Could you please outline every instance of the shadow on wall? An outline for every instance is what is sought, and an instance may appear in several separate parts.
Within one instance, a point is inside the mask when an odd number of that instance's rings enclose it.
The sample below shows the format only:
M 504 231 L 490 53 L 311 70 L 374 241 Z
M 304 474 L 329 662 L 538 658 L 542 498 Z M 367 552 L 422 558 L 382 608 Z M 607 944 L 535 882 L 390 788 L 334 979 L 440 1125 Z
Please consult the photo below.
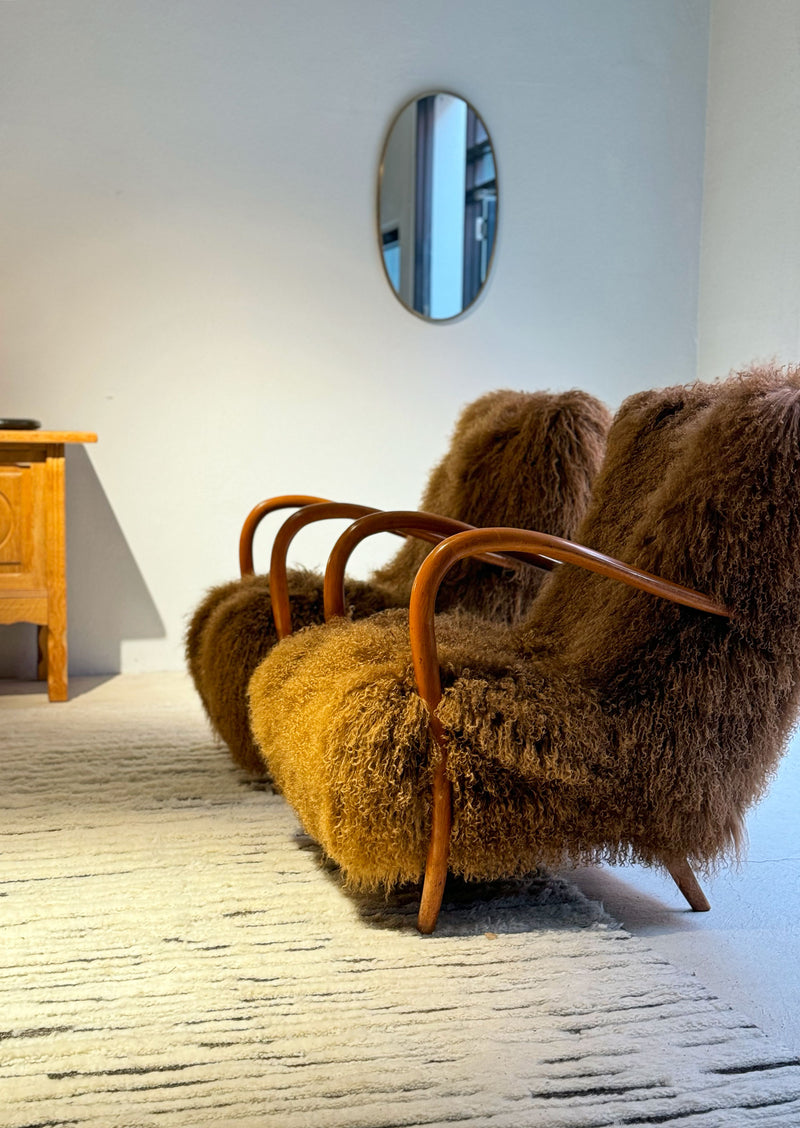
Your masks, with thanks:
M 66 487 L 67 561 L 68 573 L 68 637 L 70 673 L 74 675 L 118 673 L 121 667 L 121 640 L 165 637 L 165 627 L 85 448 L 78 446 L 67 448 Z M 36 628 L 29 624 L 14 624 L 0 629 L 0 677 L 35 678 L 37 649 Z

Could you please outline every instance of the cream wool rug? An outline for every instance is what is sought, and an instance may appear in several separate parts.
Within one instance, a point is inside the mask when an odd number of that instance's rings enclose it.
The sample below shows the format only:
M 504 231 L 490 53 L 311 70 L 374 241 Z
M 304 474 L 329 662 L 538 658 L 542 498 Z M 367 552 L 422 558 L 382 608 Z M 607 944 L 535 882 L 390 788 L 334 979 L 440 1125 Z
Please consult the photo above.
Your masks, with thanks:
M 301 832 L 286 802 L 234 769 L 211 737 L 188 681 L 178 674 L 112 679 L 62 705 L 48 705 L 41 695 L 0 696 L 0 1123 L 3 1128 L 86 1125 L 108 1128 L 268 1125 L 278 1128 L 387 1128 L 429 1125 L 553 1128 L 666 1125 L 694 1128 L 800 1125 L 800 1062 L 626 932 L 566 882 L 544 876 L 501 887 L 451 887 L 437 934 L 423 939 L 414 931 L 415 894 L 368 898 L 351 897 Z

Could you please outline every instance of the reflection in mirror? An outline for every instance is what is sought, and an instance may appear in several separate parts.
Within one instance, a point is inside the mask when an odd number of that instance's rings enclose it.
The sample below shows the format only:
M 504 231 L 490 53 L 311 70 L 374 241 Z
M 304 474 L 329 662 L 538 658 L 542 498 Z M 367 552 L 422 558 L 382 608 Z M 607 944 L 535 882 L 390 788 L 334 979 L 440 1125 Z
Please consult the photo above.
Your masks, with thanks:
M 497 182 L 493 148 L 483 121 L 466 101 L 449 93 L 434 93 L 413 100 L 402 109 L 393 124 L 384 148 L 379 177 L 379 230 L 384 267 L 390 284 L 402 302 L 419 315 L 436 321 L 456 317 L 474 302 L 487 278 L 494 245 L 497 217 Z

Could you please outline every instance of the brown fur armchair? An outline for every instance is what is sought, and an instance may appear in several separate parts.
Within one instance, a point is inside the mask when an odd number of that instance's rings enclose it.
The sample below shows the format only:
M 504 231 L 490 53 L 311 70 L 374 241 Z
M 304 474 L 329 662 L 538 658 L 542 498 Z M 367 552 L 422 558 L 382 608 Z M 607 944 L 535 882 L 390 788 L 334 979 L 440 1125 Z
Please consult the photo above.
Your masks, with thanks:
M 306 828 L 354 885 L 369 887 L 425 878 L 420 928 L 433 929 L 447 869 L 468 878 L 492 879 L 527 872 L 541 863 L 638 861 L 668 868 L 696 909 L 708 908 L 689 865 L 707 868 L 742 849 L 744 813 L 764 793 L 797 715 L 800 678 L 800 369 L 764 368 L 719 383 L 644 392 L 625 401 L 610 430 L 605 459 L 574 544 L 529 532 L 487 530 L 459 534 L 434 548 L 419 571 L 408 614 L 393 609 L 359 621 L 336 619 L 283 640 L 256 669 L 249 689 L 252 727 L 262 755 Z M 440 576 L 463 552 L 525 550 L 562 563 L 543 582 L 522 621 L 511 625 L 460 612 L 437 615 L 434 627 L 433 601 Z
M 602 459 L 610 416 L 600 401 L 581 391 L 558 393 L 499 390 L 486 394 L 467 406 L 459 417 L 447 453 L 432 472 L 420 506 L 423 510 L 473 525 L 509 524 L 542 529 L 569 539 L 588 505 L 592 481 Z M 254 670 L 280 637 L 273 610 L 284 594 L 291 608 L 291 624 L 295 629 L 323 622 L 323 575 L 300 567 L 285 572 L 285 548 L 273 560 L 273 577 L 252 574 L 252 541 L 259 519 L 275 505 L 267 502 L 255 508 L 245 524 L 241 544 L 242 578 L 211 589 L 193 614 L 186 637 L 188 667 L 213 728 L 228 745 L 235 761 L 249 770 L 264 771 L 264 763 L 252 741 L 247 709 L 247 685 Z M 444 609 L 458 606 L 498 620 L 512 622 L 529 603 L 545 574 L 538 569 L 514 570 L 471 559 L 452 571 L 441 587 L 439 606 Z M 388 608 L 407 605 L 415 573 L 432 545 L 409 538 L 385 567 L 376 571 L 368 581 L 346 580 L 345 599 L 349 614 L 356 620 Z M 281 592 L 277 593 L 274 573 L 279 569 L 286 575 Z M 309 506 L 307 517 L 317 517 Z

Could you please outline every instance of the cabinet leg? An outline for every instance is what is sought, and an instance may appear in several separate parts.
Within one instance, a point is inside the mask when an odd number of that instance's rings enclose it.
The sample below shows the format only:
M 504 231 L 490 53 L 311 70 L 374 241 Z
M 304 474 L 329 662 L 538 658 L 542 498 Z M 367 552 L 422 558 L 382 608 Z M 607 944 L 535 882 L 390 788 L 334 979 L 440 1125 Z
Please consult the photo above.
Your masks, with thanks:
M 47 464 L 47 506 L 46 510 L 47 540 L 48 612 L 47 650 L 48 692 L 50 701 L 66 701 L 68 696 L 67 679 L 67 609 L 64 466 L 63 446 L 48 454 Z
M 48 629 L 46 625 L 37 627 L 37 643 L 38 647 L 37 660 L 37 680 L 47 680 L 48 674 Z
M 47 629 L 47 670 L 48 694 L 50 702 L 64 701 L 68 699 L 67 655 L 66 621 L 61 624 L 51 621 Z

